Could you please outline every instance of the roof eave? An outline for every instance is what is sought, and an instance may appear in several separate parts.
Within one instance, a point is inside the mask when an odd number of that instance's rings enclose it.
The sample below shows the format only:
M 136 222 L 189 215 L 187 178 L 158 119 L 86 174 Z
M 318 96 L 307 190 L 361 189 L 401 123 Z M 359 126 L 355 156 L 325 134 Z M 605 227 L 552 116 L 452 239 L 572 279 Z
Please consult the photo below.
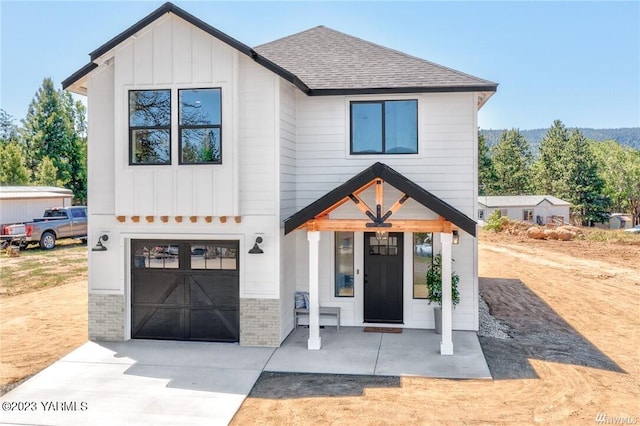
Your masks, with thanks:
M 91 61 L 66 79 L 62 81 L 62 88 L 69 91 L 83 95 L 86 95 L 86 82 L 88 74 L 99 66 Z
M 476 85 L 454 86 L 435 86 L 401 87 L 356 88 L 340 88 L 312 89 L 307 93 L 310 96 L 325 96 L 348 95 L 383 94 L 397 94 L 420 93 L 440 93 L 463 92 L 481 92 L 491 94 L 497 91 L 497 84 L 493 85 Z M 490 95 L 485 98 L 488 99 Z

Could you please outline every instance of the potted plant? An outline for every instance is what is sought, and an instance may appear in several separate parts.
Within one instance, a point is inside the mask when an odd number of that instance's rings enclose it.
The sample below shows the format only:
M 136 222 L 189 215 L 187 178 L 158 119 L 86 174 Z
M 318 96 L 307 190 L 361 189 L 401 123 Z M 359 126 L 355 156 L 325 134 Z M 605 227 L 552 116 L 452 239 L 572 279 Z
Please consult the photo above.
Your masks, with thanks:
M 441 308 L 442 304 L 442 257 L 440 253 L 433 257 L 432 264 L 426 275 L 426 285 L 428 292 L 427 298 L 430 304 L 433 302 L 437 303 L 439 307 L 434 308 L 435 322 L 435 330 L 437 334 L 441 334 L 442 327 L 442 312 Z M 452 270 L 451 281 L 451 285 L 452 305 L 455 307 L 460 301 L 458 286 L 459 280 L 459 276 Z

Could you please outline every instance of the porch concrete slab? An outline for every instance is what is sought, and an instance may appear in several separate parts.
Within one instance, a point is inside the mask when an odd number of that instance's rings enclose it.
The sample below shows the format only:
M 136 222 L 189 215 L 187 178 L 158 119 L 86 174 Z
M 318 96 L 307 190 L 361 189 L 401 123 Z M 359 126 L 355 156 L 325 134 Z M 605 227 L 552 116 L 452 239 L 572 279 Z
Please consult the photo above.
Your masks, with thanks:
M 1 402 L 36 402 L 35 410 L 3 410 L 1 424 L 91 425 L 133 425 L 144 424 L 173 425 L 228 424 L 255 383 L 268 359 L 274 352 L 274 348 L 251 348 L 230 344 L 186 342 L 129 341 L 114 343 L 99 343 L 89 342 L 28 380 L 1 398 Z
M 454 356 L 440 356 L 440 349 L 441 336 L 429 330 L 403 329 L 402 334 L 395 334 L 387 333 L 383 334 L 375 375 L 414 376 L 456 379 L 491 379 L 491 375 L 478 339 L 475 332 L 453 331 Z
M 307 327 L 297 327 L 276 351 L 265 367 L 265 371 L 340 374 L 348 374 L 371 375 L 375 374 L 375 368 L 382 337 L 380 333 L 364 333 L 362 328 L 354 327 L 341 327 L 339 332 L 335 327 L 328 327 L 321 329 L 321 350 L 307 350 L 307 343 L 309 331 Z
M 440 336 L 429 330 L 404 329 L 400 334 L 390 333 L 364 332 L 363 327 L 341 327 L 339 331 L 332 327 L 321 329 L 322 346 L 320 350 L 307 351 L 308 327 L 299 327 L 293 331 L 276 351 L 265 367 L 265 371 L 341 374 L 377 375 L 392 376 L 412 376 L 463 379 L 490 379 L 491 375 L 475 332 L 453 331 L 454 356 L 440 356 Z

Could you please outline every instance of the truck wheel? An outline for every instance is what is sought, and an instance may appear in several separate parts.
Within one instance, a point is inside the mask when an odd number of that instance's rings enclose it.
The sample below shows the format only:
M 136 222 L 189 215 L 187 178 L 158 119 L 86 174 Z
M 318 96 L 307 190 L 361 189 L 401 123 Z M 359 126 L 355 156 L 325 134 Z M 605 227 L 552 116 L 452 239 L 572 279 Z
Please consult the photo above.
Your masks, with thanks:
M 39 245 L 41 249 L 48 250 L 52 249 L 55 247 L 56 239 L 55 235 L 51 232 L 47 231 L 42 234 Z

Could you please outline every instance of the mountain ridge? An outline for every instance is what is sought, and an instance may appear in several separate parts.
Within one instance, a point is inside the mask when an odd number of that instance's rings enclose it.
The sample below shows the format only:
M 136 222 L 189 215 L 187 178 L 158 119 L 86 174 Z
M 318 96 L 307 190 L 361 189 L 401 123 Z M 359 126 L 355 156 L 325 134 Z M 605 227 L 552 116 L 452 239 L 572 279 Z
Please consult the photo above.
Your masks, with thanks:
M 640 127 L 606 128 L 597 128 L 567 127 L 569 132 L 577 128 L 587 139 L 598 141 L 602 141 L 613 140 L 624 146 L 629 146 L 640 151 Z M 519 130 L 520 132 L 530 144 L 531 150 L 534 155 L 537 155 L 539 145 L 549 129 L 546 128 L 537 129 Z M 485 136 L 488 146 L 492 146 L 498 143 L 501 133 L 509 129 L 480 129 L 480 133 Z

